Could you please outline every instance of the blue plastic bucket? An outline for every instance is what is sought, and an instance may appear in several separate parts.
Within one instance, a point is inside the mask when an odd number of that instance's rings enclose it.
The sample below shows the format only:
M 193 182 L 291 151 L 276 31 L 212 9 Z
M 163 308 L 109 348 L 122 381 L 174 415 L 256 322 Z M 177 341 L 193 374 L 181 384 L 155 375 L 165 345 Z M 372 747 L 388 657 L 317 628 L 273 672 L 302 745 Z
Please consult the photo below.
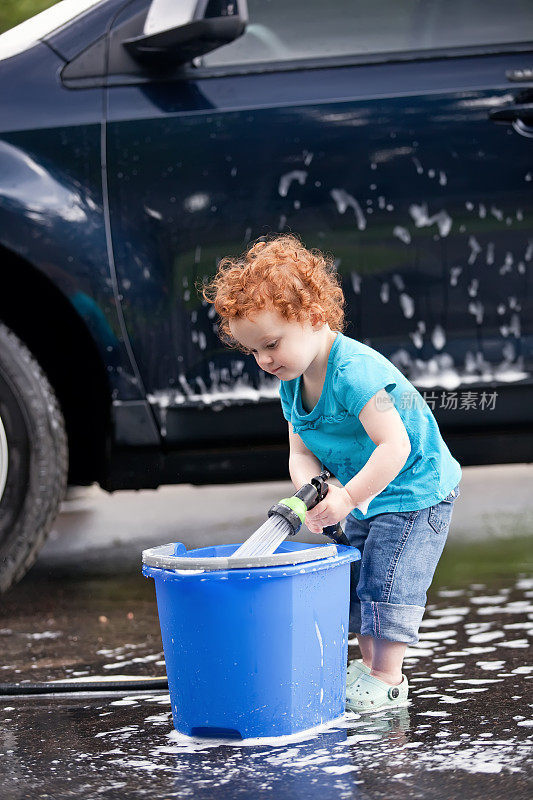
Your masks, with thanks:
M 305 543 L 284 542 L 271 558 L 299 558 L 301 563 L 285 563 L 272 566 L 192 571 L 165 567 L 149 566 L 146 554 L 165 549 L 167 557 L 172 548 L 177 557 L 193 559 L 192 566 L 212 558 L 225 559 L 238 548 L 238 544 L 222 545 L 187 551 L 182 544 L 168 545 L 143 552 L 143 575 L 154 578 L 174 725 L 178 731 L 189 735 L 242 738 L 278 736 L 296 733 L 340 717 L 345 709 L 350 563 L 360 558 L 359 550 L 346 546 L 325 544 L 311 550 Z M 316 554 L 322 546 L 331 556 L 306 561 L 306 551 Z

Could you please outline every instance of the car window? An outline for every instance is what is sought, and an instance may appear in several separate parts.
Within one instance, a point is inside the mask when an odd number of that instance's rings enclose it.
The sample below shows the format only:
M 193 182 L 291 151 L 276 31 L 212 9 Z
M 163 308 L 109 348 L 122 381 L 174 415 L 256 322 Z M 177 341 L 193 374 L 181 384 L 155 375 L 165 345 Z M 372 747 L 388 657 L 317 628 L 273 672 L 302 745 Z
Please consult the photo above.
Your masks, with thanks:
M 0 60 L 19 54 L 30 47 L 50 33 L 73 19 L 104 0 L 63 0 L 35 15 L 0 35 Z
M 483 45 L 497 45 L 530 41 L 533 37 L 533 17 L 532 0 L 407 0 L 330 0 L 326 3 L 318 0 L 248 0 L 249 24 L 245 34 L 237 40 L 204 56 L 201 62 L 203 66 L 231 65 L 323 57 L 345 56 Z

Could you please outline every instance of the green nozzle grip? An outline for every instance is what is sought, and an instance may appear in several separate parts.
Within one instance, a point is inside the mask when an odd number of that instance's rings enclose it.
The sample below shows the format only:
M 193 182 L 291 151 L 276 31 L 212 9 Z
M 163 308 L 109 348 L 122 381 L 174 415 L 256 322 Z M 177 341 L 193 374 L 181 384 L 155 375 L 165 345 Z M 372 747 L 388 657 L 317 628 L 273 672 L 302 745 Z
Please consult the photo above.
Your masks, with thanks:
M 278 502 L 283 504 L 290 508 L 294 512 L 295 512 L 300 519 L 303 524 L 306 516 L 305 515 L 307 511 L 307 507 L 303 501 L 299 498 L 295 496 L 283 499 Z

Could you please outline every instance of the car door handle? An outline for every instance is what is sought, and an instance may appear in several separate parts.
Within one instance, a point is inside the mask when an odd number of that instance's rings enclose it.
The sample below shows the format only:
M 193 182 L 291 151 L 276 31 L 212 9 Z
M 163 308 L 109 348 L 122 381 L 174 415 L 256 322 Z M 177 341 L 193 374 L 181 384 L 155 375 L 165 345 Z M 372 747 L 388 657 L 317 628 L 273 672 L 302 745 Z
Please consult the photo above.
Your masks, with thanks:
M 491 120 L 505 122 L 514 122 L 520 120 L 529 122 L 533 121 L 533 103 L 527 104 L 510 104 L 500 108 L 494 109 L 489 112 L 489 117 Z

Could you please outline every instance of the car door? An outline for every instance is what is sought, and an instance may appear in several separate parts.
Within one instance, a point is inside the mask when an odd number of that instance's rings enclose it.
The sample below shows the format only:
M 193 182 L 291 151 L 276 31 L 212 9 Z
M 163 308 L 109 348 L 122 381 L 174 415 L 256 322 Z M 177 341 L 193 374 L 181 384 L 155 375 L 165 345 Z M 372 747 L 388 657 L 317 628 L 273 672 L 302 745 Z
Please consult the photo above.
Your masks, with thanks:
M 250 21 L 245 36 L 181 69 L 122 76 L 110 70 L 106 92 L 106 162 L 111 241 L 125 321 L 140 375 L 168 445 L 273 441 L 287 435 L 277 398 L 278 380 L 259 371 L 253 358 L 225 349 L 218 340 L 213 308 L 203 302 L 195 285 L 213 274 L 221 256 L 240 253 L 249 242 L 268 232 L 294 231 L 306 245 L 334 253 L 347 301 L 347 333 L 388 356 L 422 392 L 445 430 L 494 430 L 514 424 L 533 425 L 531 257 L 533 252 L 531 195 L 533 132 L 531 115 L 532 17 L 528 0 L 511 0 L 505 4 L 480 0 L 392 0 L 388 2 L 248 0 Z M 137 0 L 115 19 L 116 28 L 149 5 Z

